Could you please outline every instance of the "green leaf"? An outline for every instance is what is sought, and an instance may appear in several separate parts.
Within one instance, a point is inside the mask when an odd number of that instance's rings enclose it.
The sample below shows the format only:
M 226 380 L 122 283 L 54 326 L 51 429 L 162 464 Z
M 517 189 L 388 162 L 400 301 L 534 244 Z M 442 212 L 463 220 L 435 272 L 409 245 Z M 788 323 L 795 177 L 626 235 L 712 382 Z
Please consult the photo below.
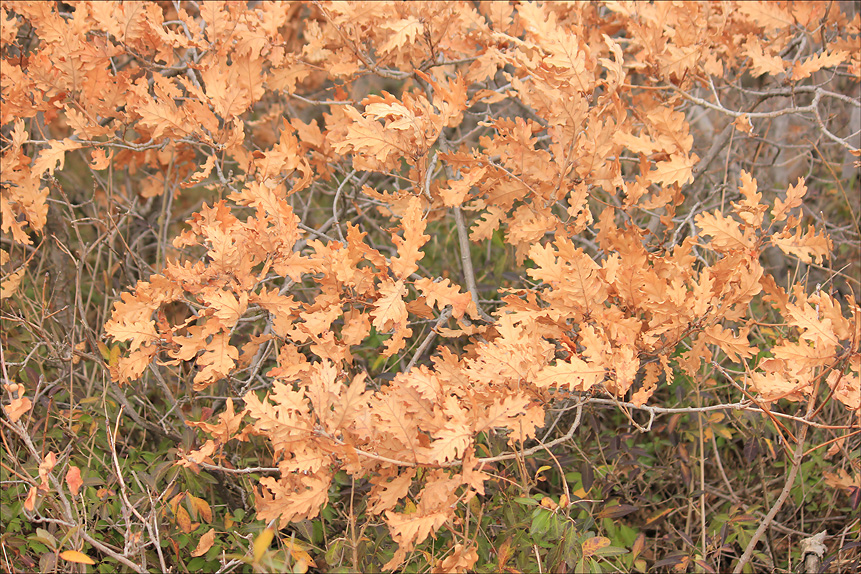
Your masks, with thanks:
M 608 546 L 595 550 L 594 555 L 606 557 L 611 556 L 617 556 L 626 554 L 630 551 L 624 548 L 613 546 Z
M 540 511 L 533 519 L 530 528 L 530 535 L 536 538 L 543 540 L 548 533 L 549 525 L 552 514 L 546 511 Z
M 41 542 L 48 546 L 52 550 L 56 551 L 57 547 L 57 542 L 54 536 L 47 531 L 41 528 L 36 528 L 36 534 L 30 536 L 30 539 Z

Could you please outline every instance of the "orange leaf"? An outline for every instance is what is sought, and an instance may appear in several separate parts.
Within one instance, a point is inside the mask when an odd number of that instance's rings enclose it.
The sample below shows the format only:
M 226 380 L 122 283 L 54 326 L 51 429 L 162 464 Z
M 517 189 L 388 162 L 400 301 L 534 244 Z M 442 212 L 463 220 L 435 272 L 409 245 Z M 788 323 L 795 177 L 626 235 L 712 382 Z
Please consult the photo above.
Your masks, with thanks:
M 790 210 L 801 206 L 803 198 L 807 191 L 804 179 L 799 177 L 797 183 L 789 187 L 786 193 L 786 200 L 784 201 L 779 198 L 775 198 L 772 213 L 775 221 L 778 222 L 785 220 Z
M 699 159 L 694 153 L 690 156 L 678 153 L 670 156 L 669 160 L 656 162 L 655 169 L 647 173 L 652 182 L 659 183 L 668 186 L 675 184 L 683 185 L 693 181 L 692 168 Z
M 187 510 L 182 505 L 178 505 L 176 509 L 176 522 L 182 531 L 186 533 L 190 533 L 193 529 L 191 520 Z
M 695 218 L 696 224 L 703 230 L 701 234 L 713 237 L 709 245 L 718 251 L 724 251 L 742 249 L 752 249 L 755 237 L 749 229 L 741 230 L 738 222 L 731 218 L 723 215 L 717 209 L 713 213 L 707 213 L 698 214 Z
M 235 366 L 239 356 L 237 348 L 229 344 L 229 333 L 221 332 L 214 335 L 205 348 L 204 353 L 197 358 L 197 364 L 202 368 L 194 378 L 194 390 L 201 390 L 216 381 L 228 375 Z
M 452 305 L 452 316 L 459 319 L 468 311 L 472 316 L 478 312 L 469 292 L 461 293 L 460 288 L 450 283 L 449 279 L 445 278 L 435 282 L 428 278 L 422 278 L 415 281 L 415 286 L 422 291 L 430 305 L 435 305 L 440 311 L 447 305 Z
M 394 325 L 403 325 L 407 323 L 408 313 L 403 298 L 406 293 L 406 289 L 402 280 L 395 282 L 388 280 L 381 284 L 379 288 L 380 297 L 374 304 L 375 309 L 370 313 L 373 318 L 372 325 L 380 332 L 387 332 L 391 330 Z
M 431 236 L 424 234 L 426 223 L 422 215 L 422 200 L 417 196 L 412 196 L 403 217 L 401 225 L 404 231 L 404 237 L 392 236 L 398 250 L 398 257 L 391 259 L 391 268 L 397 278 L 402 280 L 418 269 L 417 262 L 425 256 L 421 248 Z
M 8 405 L 4 405 L 4 409 L 12 422 L 16 422 L 31 409 L 32 404 L 29 398 L 22 396 L 12 400 Z
M 198 557 L 204 555 L 213 545 L 215 538 L 215 530 L 211 528 L 209 531 L 202 535 L 195 549 L 191 554 L 192 557 Z
M 67 550 L 60 553 L 60 557 L 70 562 L 92 565 L 95 565 L 96 563 L 92 558 L 81 552 L 73 550 Z
M 793 67 L 792 78 L 793 82 L 805 79 L 821 69 L 838 66 L 847 58 L 849 52 L 839 50 L 829 53 L 825 52 L 811 57 L 802 62 L 796 62 Z
M 201 498 L 196 497 L 190 494 L 188 494 L 189 499 L 194 510 L 205 522 L 211 522 L 212 518 L 212 512 L 208 503 Z
M 24 508 L 32 513 L 35 509 L 35 505 L 38 489 L 36 486 L 32 486 L 29 491 L 24 503 Z
M 80 490 L 83 485 L 83 481 L 81 477 L 80 469 L 75 466 L 70 466 L 65 478 L 67 484 L 73 496 L 77 496 Z
M 771 236 L 771 242 L 787 254 L 796 256 L 804 263 L 822 263 L 831 253 L 833 246 L 829 237 L 823 232 L 817 233 L 813 226 L 809 224 L 808 229 L 805 233 L 801 227 L 796 228 L 794 235 L 786 230 Z
M 63 140 L 54 140 L 49 142 L 49 147 L 41 151 L 38 157 L 33 164 L 31 174 L 33 177 L 40 178 L 46 171 L 52 176 L 57 167 L 64 169 L 65 152 L 81 148 L 82 144 L 67 138 Z

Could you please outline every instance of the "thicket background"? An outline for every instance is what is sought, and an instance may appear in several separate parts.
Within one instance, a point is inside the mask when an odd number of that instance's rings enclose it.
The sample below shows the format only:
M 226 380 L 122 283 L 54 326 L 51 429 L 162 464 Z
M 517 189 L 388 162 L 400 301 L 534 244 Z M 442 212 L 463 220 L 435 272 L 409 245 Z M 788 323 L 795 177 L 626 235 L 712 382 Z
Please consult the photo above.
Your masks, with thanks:
M 859 223 L 859 18 L 856 3 L 437 3 L 3 2 L 0 11 L 2 170 L 0 178 L 3 412 L 0 416 L 0 560 L 6 571 L 379 571 L 387 564 L 408 571 L 806 571 L 857 571 L 861 477 L 858 394 L 861 263 Z M 259 486 L 292 476 L 297 490 L 313 471 L 278 472 L 290 457 L 251 415 L 228 418 L 281 384 L 320 383 L 326 359 L 344 390 L 355 380 L 376 399 L 413 377 L 478 371 L 486 386 L 446 395 L 458 399 L 411 454 L 432 461 L 415 468 L 390 463 L 392 448 L 356 455 L 361 433 L 330 435 L 319 515 L 311 501 L 285 523 Z M 613 323 L 562 289 L 579 272 L 608 281 L 613 241 L 625 247 L 632 233 L 668 286 L 676 273 L 683 303 L 708 268 L 762 266 L 768 292 L 711 318 L 731 331 L 713 330 L 701 368 L 688 362 L 705 321 L 675 332 L 670 349 L 637 362 L 622 389 L 622 335 L 607 338 L 618 361 L 591 382 L 544 381 L 578 356 L 594 361 L 583 324 Z M 782 371 L 785 381 L 810 368 L 809 386 L 775 386 L 775 348 L 815 339 L 788 310 L 795 303 L 833 344 L 816 365 Z M 459 438 L 464 446 L 431 446 L 456 421 L 447 412 L 488 412 L 496 388 L 505 422 Z M 454 479 L 447 464 L 472 458 L 495 459 L 472 467 L 482 488 L 457 486 L 440 498 L 450 510 L 429 512 L 429 490 Z M 791 200 L 803 184 L 807 194 L 793 208 L 799 233 L 777 248 L 774 205 Z M 618 325 L 654 326 L 660 313 L 615 292 Z M 520 380 L 488 360 L 492 348 L 524 356 Z M 233 343 L 223 370 L 201 350 L 221 337 Z M 407 478 L 388 510 L 379 486 L 393 476 Z M 406 300 L 404 315 L 381 307 L 400 280 Z M 521 443 L 509 439 L 529 415 L 539 427 Z M 522 331 L 531 323 L 532 348 L 503 347 Z M 297 304 L 279 320 L 272 298 L 277 291 Z M 406 533 L 411 515 L 440 521 Z M 821 547 L 801 542 L 822 531 Z M 121 317 L 138 312 L 144 328 Z

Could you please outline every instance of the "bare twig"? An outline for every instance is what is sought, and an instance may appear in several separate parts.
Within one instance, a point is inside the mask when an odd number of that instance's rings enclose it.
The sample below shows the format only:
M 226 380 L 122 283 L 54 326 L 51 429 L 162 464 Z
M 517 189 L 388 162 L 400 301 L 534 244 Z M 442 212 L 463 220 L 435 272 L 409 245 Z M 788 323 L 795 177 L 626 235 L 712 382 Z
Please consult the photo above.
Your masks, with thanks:
M 782 507 L 792 490 L 804 453 L 804 443 L 809 427 L 805 424 L 799 431 L 798 440 L 788 476 L 783 489 L 774 504 L 753 535 L 747 545 L 743 554 L 734 568 L 733 573 L 737 574 L 741 573 L 744 567 L 750 560 L 757 543 L 769 527 L 771 522 Z M 807 414 L 809 415 L 813 410 L 815 402 L 812 395 L 808 403 Z

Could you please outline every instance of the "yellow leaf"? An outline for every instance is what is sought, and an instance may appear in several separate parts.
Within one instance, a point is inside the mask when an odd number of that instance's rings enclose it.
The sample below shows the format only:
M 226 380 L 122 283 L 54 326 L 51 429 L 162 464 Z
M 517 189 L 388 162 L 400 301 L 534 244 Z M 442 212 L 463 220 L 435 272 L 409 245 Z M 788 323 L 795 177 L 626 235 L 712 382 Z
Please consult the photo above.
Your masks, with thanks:
M 67 561 L 71 562 L 84 564 L 95 565 L 96 563 L 92 558 L 81 552 L 73 550 L 68 550 L 60 553 L 60 557 Z
M 211 522 L 212 518 L 212 513 L 211 509 L 209 505 L 206 501 L 202 499 L 189 494 L 188 496 L 192 506 L 202 519 L 206 522 Z
M 274 528 L 267 527 L 256 537 L 253 543 L 253 559 L 254 563 L 259 563 L 264 554 L 269 547 L 274 537 L 275 532 Z
M 176 510 L 176 522 L 183 532 L 189 533 L 193 530 L 191 520 L 189 515 L 185 507 L 180 505 Z
M 295 563 L 294 566 L 293 571 L 303 573 L 307 571 L 308 567 L 317 567 L 315 562 L 308 552 L 300 547 L 298 542 L 292 540 L 286 542 L 286 546 L 291 556 Z
M 609 546 L 611 542 L 607 537 L 596 536 L 586 540 L 582 544 L 582 552 L 584 557 L 592 556 L 597 550 Z
M 107 362 L 110 360 L 110 354 L 111 356 L 110 349 L 101 341 L 97 341 L 97 347 L 103 359 Z

